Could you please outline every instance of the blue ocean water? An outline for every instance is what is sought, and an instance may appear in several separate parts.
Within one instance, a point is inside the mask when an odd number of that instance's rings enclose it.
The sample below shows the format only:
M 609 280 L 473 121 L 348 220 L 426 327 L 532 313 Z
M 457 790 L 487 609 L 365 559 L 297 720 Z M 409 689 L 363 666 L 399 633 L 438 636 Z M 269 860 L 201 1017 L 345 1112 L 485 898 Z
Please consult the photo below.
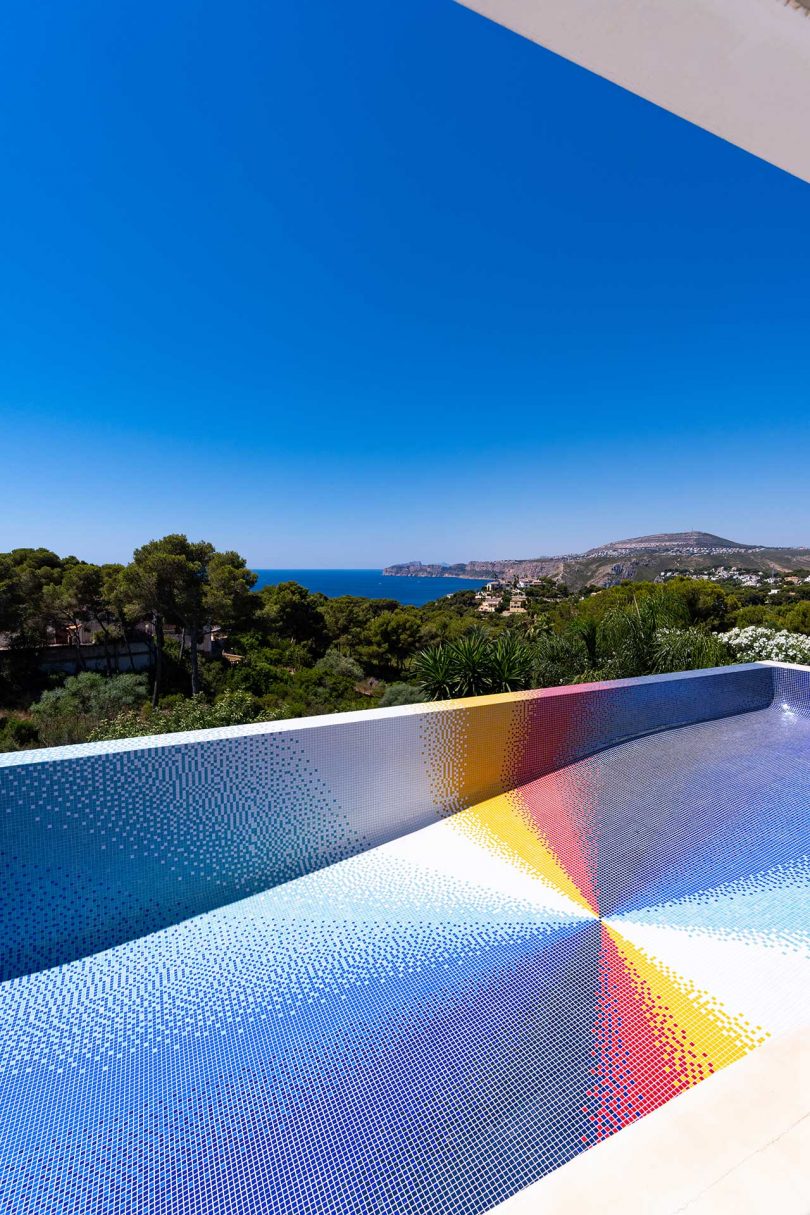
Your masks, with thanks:
M 460 590 L 476 590 L 485 583 L 449 577 L 384 576 L 379 569 L 271 569 L 255 571 L 258 576 L 256 589 L 286 581 L 294 581 L 314 592 L 319 592 L 329 597 L 349 595 L 358 597 L 395 599 L 404 604 L 418 606 Z

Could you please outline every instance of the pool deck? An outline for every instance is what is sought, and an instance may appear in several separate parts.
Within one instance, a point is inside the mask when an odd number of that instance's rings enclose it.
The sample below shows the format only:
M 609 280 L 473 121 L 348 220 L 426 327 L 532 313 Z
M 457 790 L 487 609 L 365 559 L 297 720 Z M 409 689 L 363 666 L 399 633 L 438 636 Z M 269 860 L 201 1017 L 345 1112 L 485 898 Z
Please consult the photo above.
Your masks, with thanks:
M 760 1215 L 776 1211 L 780 1215 L 806 1215 L 810 1207 L 810 1028 L 779 1036 L 687 1092 L 498 1206 L 492 1215 L 598 1215 L 619 1210 L 624 1215 Z

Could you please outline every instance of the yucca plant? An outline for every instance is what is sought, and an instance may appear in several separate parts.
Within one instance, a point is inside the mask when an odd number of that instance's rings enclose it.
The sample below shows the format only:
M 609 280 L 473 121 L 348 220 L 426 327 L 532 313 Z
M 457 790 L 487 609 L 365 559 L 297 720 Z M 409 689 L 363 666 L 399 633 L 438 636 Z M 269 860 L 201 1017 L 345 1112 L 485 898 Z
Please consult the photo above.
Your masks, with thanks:
M 440 643 L 418 653 L 412 661 L 410 671 L 410 680 L 415 683 L 430 700 L 449 699 L 456 695 L 452 643 Z
M 423 651 L 415 657 L 411 665 L 410 676 L 431 699 L 459 698 L 497 692 L 522 690 L 531 686 L 532 670 L 532 653 L 525 641 L 511 630 L 494 639 L 479 630 L 453 641 L 442 643 Z
M 461 697 L 480 695 L 492 691 L 492 642 L 483 632 L 475 631 L 448 644 L 454 680 L 454 696 Z
M 531 686 L 532 668 L 532 654 L 526 643 L 517 635 L 510 631 L 501 635 L 491 647 L 489 676 L 491 692 L 502 692 L 524 690 Z

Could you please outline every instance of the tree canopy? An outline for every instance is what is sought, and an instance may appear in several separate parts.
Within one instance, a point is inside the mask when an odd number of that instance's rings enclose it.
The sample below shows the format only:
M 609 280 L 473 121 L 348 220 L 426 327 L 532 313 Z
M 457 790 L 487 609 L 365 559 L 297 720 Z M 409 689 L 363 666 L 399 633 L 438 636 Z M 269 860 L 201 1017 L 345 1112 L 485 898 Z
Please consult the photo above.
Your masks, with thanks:
M 810 585 L 794 575 L 759 588 L 732 587 L 700 578 L 674 577 L 663 583 L 636 581 L 574 594 L 547 579 L 525 589 L 525 612 L 482 615 L 472 588 L 418 607 L 405 606 L 392 598 L 324 597 L 290 580 L 256 590 L 256 577 L 240 553 L 174 533 L 139 546 L 128 564 L 93 564 L 43 548 L 22 548 L 0 555 L 0 749 L 255 720 L 264 720 L 608 679 L 724 664 L 770 653 L 810 654 Z M 49 673 L 39 660 L 54 639 L 73 648 L 73 672 Z M 147 672 L 136 672 L 134 652 L 150 655 Z

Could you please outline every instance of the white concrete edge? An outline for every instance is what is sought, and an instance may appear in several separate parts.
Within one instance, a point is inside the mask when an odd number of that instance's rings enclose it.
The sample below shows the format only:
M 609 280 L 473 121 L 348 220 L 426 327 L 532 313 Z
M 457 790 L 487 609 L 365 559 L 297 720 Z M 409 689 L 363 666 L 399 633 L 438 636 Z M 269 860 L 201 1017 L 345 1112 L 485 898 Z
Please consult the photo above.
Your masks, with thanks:
M 781 662 L 773 660 L 758 660 L 757 664 L 751 664 L 754 665 L 781 668 L 791 670 L 796 670 L 810 673 L 810 665 Z

